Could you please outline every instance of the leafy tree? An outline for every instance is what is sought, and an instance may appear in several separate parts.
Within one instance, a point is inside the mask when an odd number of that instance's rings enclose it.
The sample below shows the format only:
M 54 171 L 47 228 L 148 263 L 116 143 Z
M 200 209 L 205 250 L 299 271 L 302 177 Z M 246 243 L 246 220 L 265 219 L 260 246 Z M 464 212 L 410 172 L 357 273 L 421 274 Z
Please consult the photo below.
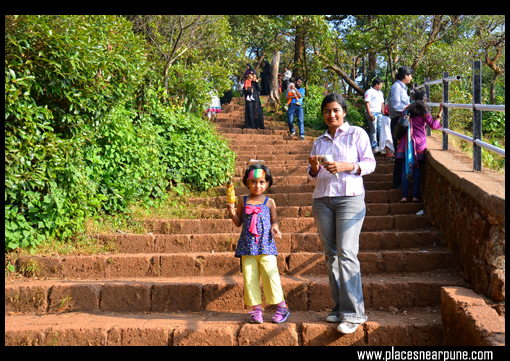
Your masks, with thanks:
M 130 30 L 130 23 L 114 16 L 18 16 L 6 15 L 5 20 L 5 156 L 6 248 L 34 246 L 50 236 L 68 237 L 106 200 L 106 195 L 98 190 L 91 167 L 87 167 L 83 150 L 87 144 L 94 143 L 97 129 L 108 123 L 107 115 L 117 108 L 132 100 L 135 90 L 141 82 L 145 60 L 143 44 Z

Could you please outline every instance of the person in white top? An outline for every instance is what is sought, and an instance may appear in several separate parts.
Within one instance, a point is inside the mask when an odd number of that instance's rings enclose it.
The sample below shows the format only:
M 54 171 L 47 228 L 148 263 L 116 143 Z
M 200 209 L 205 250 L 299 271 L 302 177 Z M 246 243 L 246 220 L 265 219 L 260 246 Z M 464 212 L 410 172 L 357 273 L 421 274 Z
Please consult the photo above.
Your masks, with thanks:
M 282 92 L 284 92 L 287 90 L 289 83 L 290 78 L 292 77 L 292 73 L 286 65 L 284 68 L 284 70 L 285 70 L 283 74 L 282 83 Z
M 369 125 L 370 133 L 370 139 L 373 152 L 376 153 L 380 151 L 378 145 L 378 141 L 381 130 L 381 124 L 382 116 L 384 108 L 384 96 L 381 90 L 383 85 L 383 81 L 379 78 L 375 78 L 372 83 L 372 87 L 366 91 L 365 96 L 365 103 L 367 119 Z

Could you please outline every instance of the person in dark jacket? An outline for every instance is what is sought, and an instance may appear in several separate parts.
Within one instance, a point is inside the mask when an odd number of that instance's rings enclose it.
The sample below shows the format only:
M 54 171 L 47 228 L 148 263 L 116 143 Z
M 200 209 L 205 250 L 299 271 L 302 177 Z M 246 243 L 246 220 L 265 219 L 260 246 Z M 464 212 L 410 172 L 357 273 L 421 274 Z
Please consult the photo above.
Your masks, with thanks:
M 271 69 L 270 65 L 267 61 L 263 62 L 265 63 L 263 70 L 260 75 L 261 75 L 261 91 L 260 95 L 269 95 L 270 93 L 270 81 Z

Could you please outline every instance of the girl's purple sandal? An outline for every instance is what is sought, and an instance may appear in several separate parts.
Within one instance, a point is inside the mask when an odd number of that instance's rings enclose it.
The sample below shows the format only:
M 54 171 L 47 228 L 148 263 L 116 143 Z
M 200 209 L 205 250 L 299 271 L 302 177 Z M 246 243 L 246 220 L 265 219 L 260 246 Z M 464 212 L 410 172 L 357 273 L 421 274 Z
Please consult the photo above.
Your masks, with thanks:
M 288 307 L 282 307 L 278 306 L 274 315 L 272 319 L 274 323 L 282 323 L 286 321 L 290 314 Z
M 262 309 L 254 309 L 254 310 L 249 312 L 249 313 L 251 317 L 250 322 L 252 323 L 263 324 Z

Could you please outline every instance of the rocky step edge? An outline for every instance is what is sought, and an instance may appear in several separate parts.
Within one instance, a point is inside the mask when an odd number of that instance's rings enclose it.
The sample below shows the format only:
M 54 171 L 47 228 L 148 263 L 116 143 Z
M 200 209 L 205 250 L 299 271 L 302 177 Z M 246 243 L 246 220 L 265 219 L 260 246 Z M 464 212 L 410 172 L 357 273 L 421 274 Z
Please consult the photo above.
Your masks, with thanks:
M 5 284 L 5 314 L 10 317 L 20 314 L 46 314 L 68 312 L 143 312 L 210 311 L 230 313 L 235 312 L 247 312 L 244 305 L 242 276 L 237 275 L 228 277 L 212 276 L 150 278 L 146 279 L 118 278 L 112 280 L 106 279 L 33 279 Z M 383 311 L 406 310 L 413 308 L 434 308 L 440 306 L 440 289 L 444 286 L 465 286 L 466 282 L 454 274 L 453 270 L 441 270 L 427 273 L 386 274 L 368 275 L 363 276 L 363 290 L 366 309 Z M 327 276 L 283 276 L 280 281 L 290 310 L 325 312 L 333 307 Z M 275 306 L 267 304 L 263 297 L 263 306 L 267 309 L 275 311 Z
M 16 271 L 24 275 L 42 278 L 94 278 L 114 279 L 120 277 L 149 278 L 154 277 L 168 277 L 233 276 L 240 275 L 240 259 L 234 256 L 234 252 L 214 252 L 175 253 L 138 253 L 116 254 L 49 256 L 21 256 L 15 262 Z M 362 275 L 368 275 L 381 273 L 426 272 L 450 268 L 453 261 L 451 253 L 438 247 L 425 246 L 415 249 L 372 251 L 361 251 L 358 255 Z M 280 274 L 291 276 L 309 276 L 313 275 L 328 276 L 323 252 L 304 252 L 286 253 L 280 252 L 277 257 L 277 261 Z
M 271 323 L 272 312 L 264 313 L 265 322 L 261 324 L 249 324 L 247 312 L 225 313 L 212 311 L 159 313 L 87 313 L 79 312 L 44 315 L 25 315 L 5 317 L 5 345 L 147 345 L 200 346 L 205 345 L 228 346 L 324 346 L 329 345 L 348 346 L 440 346 L 442 342 L 441 312 L 437 310 L 410 309 L 405 311 L 389 312 L 375 310 L 369 312 L 369 320 L 350 335 L 342 335 L 336 331 L 337 324 L 323 322 L 328 312 L 292 311 L 288 320 L 281 324 Z

